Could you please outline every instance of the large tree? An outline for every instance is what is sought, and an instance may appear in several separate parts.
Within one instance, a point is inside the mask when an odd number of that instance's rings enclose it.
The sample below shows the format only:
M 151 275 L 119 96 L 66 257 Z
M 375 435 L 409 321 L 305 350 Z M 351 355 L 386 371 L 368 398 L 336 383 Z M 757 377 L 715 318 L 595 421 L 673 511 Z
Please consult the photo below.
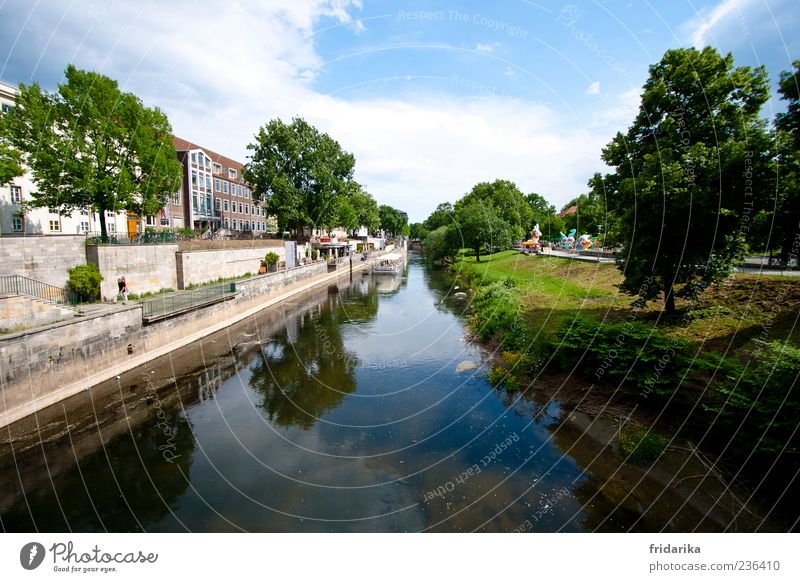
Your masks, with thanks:
M 448 226 L 452 224 L 454 220 L 454 210 L 453 205 L 449 202 L 443 202 L 445 203 L 440 203 L 431 215 L 424 221 L 424 225 L 429 232 L 431 232 L 443 226 Z
M 327 229 L 335 228 L 341 209 L 340 199 L 348 196 L 352 189 L 351 183 L 355 162 L 354 156 L 343 150 L 339 143 L 327 134 L 321 132 L 300 118 L 294 118 L 289 125 L 276 118 L 258 130 L 254 142 L 246 146 L 253 152 L 243 174 L 244 179 L 253 185 L 253 198 L 267 200 L 270 212 L 276 216 L 281 229 L 290 229 L 297 233 L 304 227 L 314 226 Z
M 492 183 L 484 182 L 475 185 L 471 191 L 456 203 L 455 207 L 456 213 L 461 208 L 476 202 L 481 202 L 494 210 L 494 214 L 503 220 L 511 227 L 513 238 L 520 238 L 528 232 L 533 224 L 533 212 L 530 205 L 523 194 L 513 182 L 506 180 L 496 180 Z
M 800 59 L 793 63 L 794 70 L 790 72 L 781 72 L 778 92 L 787 103 L 787 111 L 776 116 L 777 153 L 778 198 L 775 202 L 775 209 L 770 212 L 775 241 L 780 248 L 782 261 L 786 263 L 793 252 L 797 254 L 796 241 L 800 233 L 800 219 L 798 213 L 800 206 Z
M 169 195 L 179 188 L 181 170 L 172 141 L 172 132 L 167 116 L 157 108 L 146 108 L 134 94 L 121 92 L 116 81 L 95 72 L 80 70 L 69 64 L 65 72 L 66 82 L 59 85 L 56 93 L 47 93 L 36 83 L 29 86 L 21 84 L 15 107 L 8 112 L 2 126 L 4 137 L 22 156 L 22 161 L 30 169 L 38 189 L 29 204 L 34 207 L 51 207 L 67 214 L 77 209 L 99 212 L 102 237 L 107 237 L 106 211 L 116 212 L 124 210 L 142 215 L 153 214 L 163 207 Z
M 349 199 L 356 213 L 359 227 L 363 226 L 371 233 L 377 231 L 380 227 L 380 216 L 377 202 L 371 194 L 364 190 L 362 186 L 354 182 L 354 186 L 351 190 Z
M 498 215 L 497 211 L 491 206 L 479 200 L 474 199 L 467 204 L 463 205 L 457 205 L 456 222 L 447 228 L 448 240 L 448 248 L 460 248 L 465 247 L 473 250 L 479 263 L 482 250 L 492 253 L 509 247 L 516 235 L 517 228 L 510 225 Z
M 621 289 L 646 301 L 662 293 L 666 312 L 674 312 L 676 290 L 688 296 L 728 275 L 742 247 L 745 219 L 762 191 L 752 186 L 768 165 L 769 141 L 758 112 L 769 97 L 769 82 L 764 68 L 734 67 L 732 55 L 722 56 L 712 48 L 668 50 L 660 62 L 650 67 L 638 115 L 625 135 L 618 133 L 603 151 L 603 159 L 616 173 L 605 181 L 608 206 L 618 216 L 621 249 L 617 263 L 624 276 Z
M 384 230 L 387 233 L 395 236 L 403 233 L 404 228 L 407 224 L 407 217 L 398 210 L 388 205 L 381 205 L 378 210 L 380 218 L 380 228 Z

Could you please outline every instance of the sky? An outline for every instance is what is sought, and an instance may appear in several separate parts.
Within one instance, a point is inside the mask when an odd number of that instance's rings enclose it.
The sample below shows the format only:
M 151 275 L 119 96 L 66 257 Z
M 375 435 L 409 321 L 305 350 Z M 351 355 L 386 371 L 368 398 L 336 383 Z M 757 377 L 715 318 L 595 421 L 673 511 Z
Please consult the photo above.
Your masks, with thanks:
M 499 0 L 494 2 L 387 0 L 188 0 L 123 2 L 118 0 L 0 0 L 0 80 L 11 85 L 36 83 L 55 91 L 68 63 L 116 78 L 122 89 L 137 94 L 147 106 L 157 106 L 167 113 L 175 134 L 245 163 L 256 130 L 271 119 L 301 117 L 331 136 L 356 157 L 355 177 L 380 202 L 408 212 L 411 222 L 422 221 L 442 201 L 454 202 L 481 181 L 513 180 L 523 192 L 538 192 L 559 208 L 584 191 L 591 174 L 605 169 L 600 152 L 617 131 L 625 131 L 635 116 L 648 70 L 669 48 L 711 46 L 734 55 L 736 65 L 765 66 L 773 82 L 800 57 L 800 0 L 709 0 L 559 1 Z M 763 114 L 768 118 L 781 109 L 781 102 L 773 98 Z

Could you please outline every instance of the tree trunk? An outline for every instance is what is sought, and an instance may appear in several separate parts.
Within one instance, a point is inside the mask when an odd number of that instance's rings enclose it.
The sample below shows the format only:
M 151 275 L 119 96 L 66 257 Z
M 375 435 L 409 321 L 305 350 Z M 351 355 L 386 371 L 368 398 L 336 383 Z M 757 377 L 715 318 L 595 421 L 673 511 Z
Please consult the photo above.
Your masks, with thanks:
M 101 239 L 104 243 L 108 240 L 107 233 L 106 218 L 106 214 L 104 209 L 99 210 L 99 214 L 101 233 Z
M 480 262 L 480 246 L 476 246 L 475 248 L 476 256 L 476 262 Z
M 670 282 L 665 282 L 664 287 L 664 310 L 666 314 L 671 314 L 675 312 L 676 308 L 675 304 L 675 300 L 672 283 Z

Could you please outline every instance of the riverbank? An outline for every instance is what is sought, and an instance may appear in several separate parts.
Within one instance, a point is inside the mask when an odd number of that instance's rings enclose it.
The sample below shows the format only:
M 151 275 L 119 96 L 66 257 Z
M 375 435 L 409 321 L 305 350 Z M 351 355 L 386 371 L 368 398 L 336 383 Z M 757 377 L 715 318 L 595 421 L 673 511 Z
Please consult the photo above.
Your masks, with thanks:
M 239 284 L 235 296 L 228 300 L 205 306 L 150 324 L 144 321 L 141 305 L 130 305 L 126 308 L 70 322 L 61 323 L 0 338 L 0 357 L 4 363 L 2 392 L 4 408 L 0 412 L 0 428 L 51 405 L 227 327 L 306 290 L 316 286 L 350 276 L 350 265 L 343 263 L 331 271 L 325 262 L 251 278 Z M 370 262 L 354 261 L 352 271 L 359 272 L 368 266 Z
M 754 496 L 771 499 L 789 498 L 798 466 L 797 420 L 800 404 L 796 383 L 800 362 L 800 336 L 796 325 L 800 310 L 800 285 L 795 278 L 736 274 L 720 287 L 708 289 L 697 302 L 679 302 L 677 316 L 665 319 L 657 302 L 645 308 L 631 307 L 632 298 L 619 293 L 615 286 L 622 280 L 615 266 L 504 252 L 481 259 L 463 258 L 452 266 L 458 277 L 475 289 L 470 301 L 470 327 L 477 337 L 497 349 L 492 382 L 513 392 L 527 389 L 535 377 L 566 373 L 585 381 L 583 393 L 568 398 L 594 411 L 608 407 L 617 408 L 620 417 L 637 416 L 649 435 L 660 435 L 662 444 L 678 437 L 703 451 L 728 482 L 748 480 Z M 656 437 L 645 445 L 658 444 Z

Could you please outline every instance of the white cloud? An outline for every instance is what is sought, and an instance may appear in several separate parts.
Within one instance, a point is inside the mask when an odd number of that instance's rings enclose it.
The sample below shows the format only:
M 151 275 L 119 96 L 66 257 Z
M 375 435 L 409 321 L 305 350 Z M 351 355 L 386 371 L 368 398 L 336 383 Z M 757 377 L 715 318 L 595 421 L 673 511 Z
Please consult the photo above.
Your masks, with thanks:
M 493 48 L 492 46 L 488 44 L 478 43 L 476 46 L 475 50 L 479 52 L 486 53 L 491 53 L 493 52 Z
M 717 44 L 714 40 L 714 32 L 718 27 L 729 25 L 731 21 L 737 21 L 742 22 L 743 16 L 743 11 L 753 0 L 724 0 L 710 10 L 703 11 L 687 23 L 690 32 L 689 39 L 693 46 L 697 48 L 701 48 L 710 44 Z
M 542 191 L 558 206 L 586 189 L 585 181 L 592 172 L 603 168 L 598 154 L 612 134 L 608 125 L 623 114 L 610 109 L 604 116 L 576 128 L 580 115 L 542 102 L 520 101 L 494 95 L 472 98 L 421 93 L 394 99 L 383 98 L 354 100 L 321 93 L 313 85 L 326 66 L 315 49 L 314 28 L 324 14 L 343 27 L 358 28 L 356 15 L 360 2 L 353 0 L 275 0 L 267 4 L 203 3 L 202 10 L 191 0 L 138 8 L 129 3 L 112 4 L 95 19 L 86 19 L 87 6 L 42 12 L 24 37 L 56 33 L 43 59 L 62 69 L 69 59 L 84 68 L 95 68 L 119 80 L 122 87 L 139 94 L 148 105 L 158 105 L 168 114 L 176 134 L 244 162 L 248 145 L 259 126 L 276 116 L 286 120 L 299 115 L 329 133 L 357 157 L 356 176 L 380 201 L 408 211 L 413 221 L 423 220 L 442 200 L 454 201 L 478 182 L 500 178 L 513 179 L 523 191 Z
M 586 90 L 586 93 L 590 95 L 595 95 L 600 93 L 600 83 L 599 81 L 595 81 L 588 86 Z

